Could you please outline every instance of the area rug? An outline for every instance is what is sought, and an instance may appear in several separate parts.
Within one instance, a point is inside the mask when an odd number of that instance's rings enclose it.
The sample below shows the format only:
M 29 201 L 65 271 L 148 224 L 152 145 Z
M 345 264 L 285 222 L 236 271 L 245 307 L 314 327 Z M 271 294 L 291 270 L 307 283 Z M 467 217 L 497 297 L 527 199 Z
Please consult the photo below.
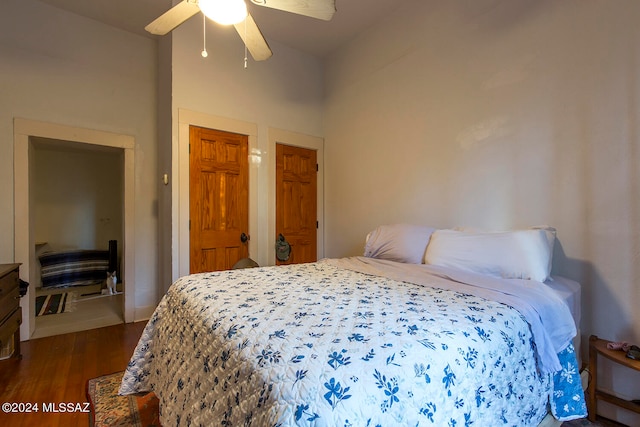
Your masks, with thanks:
M 602 423 L 596 422 L 592 422 L 587 419 L 575 419 L 577 420 L 568 421 L 563 423 L 561 427 L 604 427 Z
M 601 417 L 597 415 L 597 421 L 592 422 L 587 419 L 580 419 L 564 422 L 561 427 L 629 427 L 627 426 Z
M 88 380 L 87 385 L 87 396 L 91 405 L 90 426 L 99 427 L 160 427 L 159 414 L 159 402 L 154 393 L 149 393 L 143 396 L 118 396 L 118 391 L 124 371 Z M 600 427 L 604 424 L 589 422 L 586 418 L 563 423 L 562 427 Z
M 99 427 L 160 427 L 158 400 L 154 393 L 149 393 L 143 396 L 118 396 L 118 390 L 124 372 L 119 372 L 88 380 L 87 385 L 87 396 L 91 405 L 90 426 Z
M 75 308 L 76 294 L 72 292 L 66 292 L 62 293 L 58 293 L 38 296 L 36 298 L 36 316 L 40 316 L 73 311 Z

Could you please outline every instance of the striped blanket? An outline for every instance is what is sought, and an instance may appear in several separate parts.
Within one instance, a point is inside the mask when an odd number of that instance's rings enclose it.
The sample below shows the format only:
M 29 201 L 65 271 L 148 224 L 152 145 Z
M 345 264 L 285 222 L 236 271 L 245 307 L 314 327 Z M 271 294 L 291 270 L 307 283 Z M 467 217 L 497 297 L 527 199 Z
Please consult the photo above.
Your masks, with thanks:
M 40 255 L 42 287 L 62 287 L 71 286 L 90 285 L 103 283 L 106 279 L 109 266 L 109 251 L 105 250 L 74 250 L 76 251 L 54 252 L 50 252 Z

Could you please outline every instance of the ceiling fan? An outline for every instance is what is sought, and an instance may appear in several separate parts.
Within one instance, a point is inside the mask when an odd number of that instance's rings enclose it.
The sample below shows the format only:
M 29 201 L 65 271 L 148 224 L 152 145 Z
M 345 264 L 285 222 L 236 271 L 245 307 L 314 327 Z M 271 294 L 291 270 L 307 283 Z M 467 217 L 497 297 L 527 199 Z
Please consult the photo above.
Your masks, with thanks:
M 272 52 L 260 30 L 247 10 L 244 0 L 183 0 L 149 24 L 144 29 L 150 33 L 157 35 L 165 35 L 194 15 L 201 11 L 207 17 L 223 25 L 233 25 L 251 54 L 255 61 L 265 60 L 272 56 Z M 335 0 L 251 0 L 252 3 L 261 6 L 276 9 L 327 21 L 331 19 L 336 10 Z

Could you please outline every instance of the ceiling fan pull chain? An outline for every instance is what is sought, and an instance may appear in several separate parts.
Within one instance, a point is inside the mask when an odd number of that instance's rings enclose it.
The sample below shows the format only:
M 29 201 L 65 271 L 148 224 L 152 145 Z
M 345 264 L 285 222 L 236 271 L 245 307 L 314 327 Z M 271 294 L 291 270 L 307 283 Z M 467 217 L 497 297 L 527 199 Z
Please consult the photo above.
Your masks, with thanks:
M 244 69 L 247 69 L 248 64 L 247 53 L 247 42 L 246 44 L 247 36 L 247 19 L 249 18 L 245 18 L 244 23 L 244 41 L 245 39 L 244 46 Z
M 208 56 L 208 53 L 206 49 L 206 16 L 203 14 L 202 13 L 203 19 L 203 49 L 201 53 L 202 57 L 205 58 Z

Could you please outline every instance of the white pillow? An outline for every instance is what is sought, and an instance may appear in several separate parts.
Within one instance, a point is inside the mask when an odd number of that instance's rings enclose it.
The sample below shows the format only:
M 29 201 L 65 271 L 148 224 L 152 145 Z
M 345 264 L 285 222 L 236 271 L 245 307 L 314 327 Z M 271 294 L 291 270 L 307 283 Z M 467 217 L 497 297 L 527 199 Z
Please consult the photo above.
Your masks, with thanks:
M 556 234 L 557 230 L 555 228 L 545 225 L 541 225 L 539 226 L 535 226 L 531 227 L 531 229 L 536 230 L 540 230 L 544 231 L 551 251 L 552 253 L 555 244 Z
M 425 263 L 452 268 L 503 278 L 509 278 L 528 279 L 543 282 L 550 277 L 553 247 L 553 240 L 556 236 L 544 229 L 529 229 L 523 230 L 500 232 L 476 232 L 449 230 L 437 230 L 432 234 L 425 256 Z
M 434 228 L 424 226 L 404 224 L 381 225 L 367 235 L 364 251 L 364 256 L 372 258 L 385 259 L 399 262 L 419 264 L 422 263 L 430 237 L 435 230 Z

